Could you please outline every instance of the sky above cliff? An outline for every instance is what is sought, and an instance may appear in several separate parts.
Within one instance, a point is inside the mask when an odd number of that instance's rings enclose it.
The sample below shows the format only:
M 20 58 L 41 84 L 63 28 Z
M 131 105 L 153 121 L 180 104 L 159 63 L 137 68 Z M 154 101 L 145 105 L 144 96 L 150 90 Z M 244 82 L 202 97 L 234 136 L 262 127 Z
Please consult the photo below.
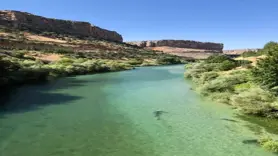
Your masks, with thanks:
M 87 21 L 103 28 L 116 31 L 122 35 L 125 41 L 151 40 L 168 39 L 179 39 L 205 41 L 218 42 L 224 43 L 226 49 L 253 48 L 259 48 L 269 41 L 278 41 L 278 0 L 231 0 L 229 1 L 223 0 L 136 0 L 53 0 L 2 0 L 0 7 L 1 10 L 16 10 L 28 12 L 46 17 L 82 21 Z

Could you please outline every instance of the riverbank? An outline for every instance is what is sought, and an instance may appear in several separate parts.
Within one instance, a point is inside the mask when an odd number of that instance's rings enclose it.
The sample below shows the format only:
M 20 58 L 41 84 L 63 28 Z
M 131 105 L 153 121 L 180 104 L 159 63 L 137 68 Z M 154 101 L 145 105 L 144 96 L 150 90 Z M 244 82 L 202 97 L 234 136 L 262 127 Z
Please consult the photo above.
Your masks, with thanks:
M 248 115 L 252 115 L 266 118 L 270 118 L 276 122 L 278 122 L 278 101 L 275 91 L 269 90 L 264 86 L 259 84 L 261 82 L 256 80 L 260 78 L 259 74 L 258 76 L 253 75 L 263 70 L 259 69 L 266 59 L 273 56 L 265 56 L 263 60 L 257 62 L 253 62 L 247 61 L 248 59 L 233 60 L 225 56 L 216 55 L 211 57 L 204 61 L 191 64 L 186 66 L 185 77 L 191 79 L 196 85 L 195 90 L 202 95 L 209 98 L 214 101 L 221 103 L 227 104 L 237 109 L 242 113 Z M 274 152 L 278 152 L 278 142 L 273 139 L 266 137 L 264 133 L 261 139 L 258 139 L 258 143 L 259 143 L 264 147 Z M 271 68 L 266 68 L 263 72 L 268 72 L 268 70 L 274 69 L 270 67 Z M 267 60 L 268 64 L 270 62 Z
M 0 27 L 0 67 L 2 72 L 0 74 L 0 86 L 6 86 L 16 84 L 20 84 L 45 81 L 49 79 L 54 79 L 60 77 L 109 72 L 128 70 L 138 66 L 151 66 L 183 63 L 187 59 L 176 56 L 146 49 L 126 44 L 94 39 L 95 38 L 78 38 L 66 35 L 58 35 L 54 33 L 52 35 L 36 34 L 31 32 L 15 30 L 11 28 L 4 28 Z

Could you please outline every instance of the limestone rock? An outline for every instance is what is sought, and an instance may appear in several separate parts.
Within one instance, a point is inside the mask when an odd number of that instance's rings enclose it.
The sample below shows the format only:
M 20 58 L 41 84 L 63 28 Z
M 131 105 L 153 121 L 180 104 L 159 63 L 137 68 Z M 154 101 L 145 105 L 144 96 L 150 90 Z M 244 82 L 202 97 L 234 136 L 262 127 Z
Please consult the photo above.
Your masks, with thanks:
M 223 48 L 223 44 L 221 43 L 203 42 L 194 41 L 190 40 L 158 40 L 156 41 L 143 41 L 131 42 L 127 42 L 127 43 L 135 45 L 142 47 L 161 47 L 165 46 L 169 47 L 184 48 L 199 49 L 210 50 L 221 51 L 222 53 Z
M 78 37 L 92 37 L 98 39 L 108 40 L 111 41 L 122 42 L 123 40 L 121 35 L 114 31 L 112 31 L 100 28 L 96 26 L 92 26 L 90 23 L 86 22 L 71 21 L 67 20 L 63 20 L 48 18 L 43 17 L 24 12 L 16 11 L 1 11 L 0 9 L 0 25 L 8 27 L 12 27 L 16 29 L 23 30 L 27 30 L 31 32 L 37 33 L 44 32 L 54 32 L 58 34 L 63 34 L 70 35 Z

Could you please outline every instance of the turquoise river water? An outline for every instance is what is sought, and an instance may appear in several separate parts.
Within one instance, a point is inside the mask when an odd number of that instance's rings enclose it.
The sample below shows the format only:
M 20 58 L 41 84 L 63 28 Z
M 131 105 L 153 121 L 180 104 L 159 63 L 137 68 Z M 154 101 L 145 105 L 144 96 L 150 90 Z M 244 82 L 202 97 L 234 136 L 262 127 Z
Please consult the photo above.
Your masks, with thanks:
M 196 93 L 190 89 L 191 85 L 189 81 L 184 80 L 183 75 L 184 70 L 183 66 L 167 66 L 163 67 L 146 67 L 129 71 L 64 78 L 47 84 L 25 86 L 20 88 L 13 94 L 0 115 L 0 156 L 7 156 L 272 156 L 273 154 L 264 150 L 255 144 L 249 144 L 257 137 L 245 125 L 245 121 L 235 118 L 233 110 L 224 105 L 213 103 L 203 99 Z M 159 110 L 164 111 L 158 121 L 153 112 Z

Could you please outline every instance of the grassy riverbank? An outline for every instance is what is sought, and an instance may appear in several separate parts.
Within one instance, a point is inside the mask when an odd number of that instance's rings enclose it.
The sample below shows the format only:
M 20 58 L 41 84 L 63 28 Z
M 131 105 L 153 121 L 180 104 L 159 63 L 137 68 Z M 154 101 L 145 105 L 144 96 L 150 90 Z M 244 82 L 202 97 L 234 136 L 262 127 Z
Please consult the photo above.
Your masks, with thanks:
M 258 53 L 253 53 L 249 52 L 244 54 L 240 59 L 231 59 L 223 55 L 219 55 L 211 56 L 206 60 L 187 65 L 186 68 L 185 77 L 193 80 L 196 84 L 196 91 L 202 95 L 220 103 L 228 104 L 245 114 L 278 120 L 278 100 L 277 96 L 278 94 L 277 90 L 278 84 L 278 70 L 277 66 L 278 62 L 278 43 L 270 42 Z M 278 141 L 268 138 L 262 137 L 265 139 L 259 139 L 259 143 L 265 148 L 278 153 Z M 252 56 L 252 59 L 247 57 Z
M 39 82 L 60 77 L 108 72 L 111 72 L 132 69 L 137 66 L 151 66 L 173 64 L 179 64 L 184 62 L 186 58 L 183 58 L 155 51 L 142 49 L 142 48 L 126 44 L 93 39 L 94 38 L 78 38 L 71 36 L 63 35 L 59 35 L 52 33 L 35 34 L 31 32 L 25 32 L 8 28 L 0 27 L 0 67 L 2 72 L 0 74 L 0 87 L 9 86 L 9 85 Z

